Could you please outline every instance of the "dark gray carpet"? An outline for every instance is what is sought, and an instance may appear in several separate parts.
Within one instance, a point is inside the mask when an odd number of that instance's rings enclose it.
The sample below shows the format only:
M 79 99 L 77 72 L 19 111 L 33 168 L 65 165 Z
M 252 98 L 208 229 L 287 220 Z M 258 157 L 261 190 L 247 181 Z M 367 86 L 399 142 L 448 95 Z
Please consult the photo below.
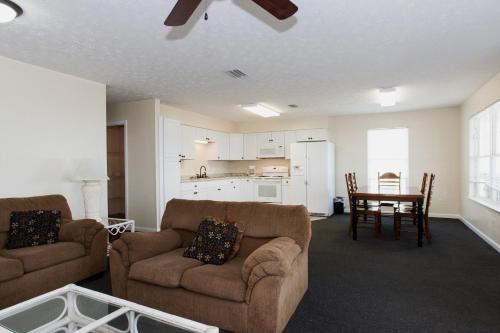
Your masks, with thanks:
M 500 255 L 459 221 L 450 219 L 432 219 L 433 242 L 421 248 L 416 247 L 416 235 L 411 228 L 402 234 L 401 240 L 394 241 L 391 221 L 384 221 L 383 234 L 380 239 L 374 239 L 370 225 L 360 225 L 356 243 L 346 236 L 348 216 L 344 215 L 313 222 L 313 236 L 310 248 L 310 288 L 286 328 L 286 332 L 500 332 Z M 104 292 L 110 293 L 109 274 L 82 282 L 82 286 Z

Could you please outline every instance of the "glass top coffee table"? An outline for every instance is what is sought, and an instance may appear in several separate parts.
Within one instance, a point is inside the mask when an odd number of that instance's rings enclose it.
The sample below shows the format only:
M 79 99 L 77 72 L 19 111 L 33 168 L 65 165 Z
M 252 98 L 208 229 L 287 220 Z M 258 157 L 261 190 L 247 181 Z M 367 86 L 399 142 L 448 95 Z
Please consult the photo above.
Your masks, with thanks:
M 71 333 L 75 332 L 82 333 L 92 332 L 101 333 L 182 333 L 191 332 L 218 333 L 219 329 L 176 316 L 134 303 L 87 289 L 72 284 L 0 311 L 0 333 L 10 332 L 23 333 L 31 332 L 35 333 Z

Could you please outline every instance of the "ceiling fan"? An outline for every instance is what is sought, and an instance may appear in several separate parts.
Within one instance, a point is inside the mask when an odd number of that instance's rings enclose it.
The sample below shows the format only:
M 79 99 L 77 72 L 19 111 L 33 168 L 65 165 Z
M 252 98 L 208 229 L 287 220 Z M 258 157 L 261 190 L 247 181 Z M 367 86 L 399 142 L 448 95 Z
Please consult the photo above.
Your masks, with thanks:
M 178 0 L 176 4 L 164 24 L 167 26 L 180 26 L 185 24 L 202 1 L 203 0 Z M 297 12 L 298 8 L 296 5 L 289 0 L 251 0 L 275 17 L 280 20 L 283 20 L 288 18 Z

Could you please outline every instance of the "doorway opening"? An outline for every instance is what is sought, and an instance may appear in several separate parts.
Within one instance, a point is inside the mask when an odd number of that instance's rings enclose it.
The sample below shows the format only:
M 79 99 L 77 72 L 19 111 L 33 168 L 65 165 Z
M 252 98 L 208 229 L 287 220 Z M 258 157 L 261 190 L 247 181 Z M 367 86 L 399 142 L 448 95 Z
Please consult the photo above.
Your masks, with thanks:
M 108 124 L 107 129 L 107 170 L 109 179 L 108 184 L 108 216 L 111 218 L 127 218 L 127 201 L 126 166 L 126 123 L 120 124 Z

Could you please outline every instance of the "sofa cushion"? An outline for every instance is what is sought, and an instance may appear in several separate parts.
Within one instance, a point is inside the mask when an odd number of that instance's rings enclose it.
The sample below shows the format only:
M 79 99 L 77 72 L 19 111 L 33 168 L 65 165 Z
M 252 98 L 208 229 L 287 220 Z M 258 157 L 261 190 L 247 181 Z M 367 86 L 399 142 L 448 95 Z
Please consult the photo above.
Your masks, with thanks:
M 21 276 L 24 274 L 23 270 L 23 266 L 21 261 L 14 259 L 0 257 L 0 282 L 1 282 L 13 279 Z
M 241 257 L 237 257 L 223 265 L 214 265 L 208 264 L 198 267 L 189 269 L 185 271 L 181 281 L 181 286 L 185 289 L 205 295 L 238 302 L 244 302 L 247 286 L 243 280 L 241 274 L 242 268 L 245 258 Z
M 22 263 L 24 268 L 24 272 L 27 273 L 48 267 L 85 256 L 85 250 L 82 244 L 70 242 L 59 242 L 54 244 L 50 244 L 31 247 L 8 250 L 1 250 L 0 255 L 13 259 L 19 259 Z
M 194 258 L 206 263 L 218 265 L 224 264 L 232 255 L 239 233 L 238 228 L 233 224 L 226 222 L 215 217 L 206 217 L 200 224 L 197 232 L 191 244 L 186 249 L 184 253 L 184 257 Z
M 35 246 L 47 244 L 52 244 L 58 241 L 59 230 L 61 225 L 61 210 L 33 210 L 29 211 L 15 211 L 10 214 L 10 228 L 7 246 L 8 249 L 12 249 Z
M 188 269 L 203 265 L 199 260 L 183 257 L 184 248 L 180 248 L 175 250 L 146 259 L 137 262 L 132 265 L 130 270 L 129 277 L 131 279 L 170 288 L 175 288 L 180 286 L 180 282 L 184 272 Z

